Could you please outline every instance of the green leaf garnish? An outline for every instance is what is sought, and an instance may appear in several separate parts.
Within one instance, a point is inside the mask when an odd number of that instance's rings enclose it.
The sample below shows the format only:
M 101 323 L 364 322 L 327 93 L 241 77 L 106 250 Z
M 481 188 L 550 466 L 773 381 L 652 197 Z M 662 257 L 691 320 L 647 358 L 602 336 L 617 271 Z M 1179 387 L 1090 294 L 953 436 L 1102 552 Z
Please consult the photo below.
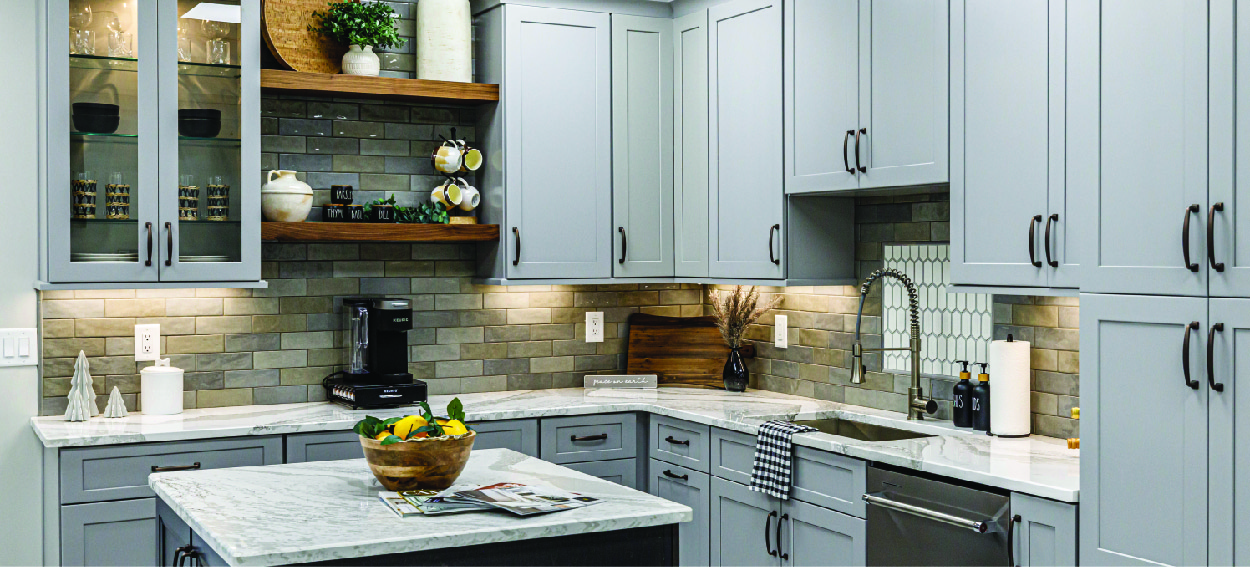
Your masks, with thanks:
M 397 436 L 393 435 L 389 435 L 383 439 L 380 443 L 383 446 L 385 446 L 404 441 Z
M 463 404 L 458 397 L 448 403 L 447 412 L 450 419 L 454 420 L 458 420 L 463 423 L 466 419 Z

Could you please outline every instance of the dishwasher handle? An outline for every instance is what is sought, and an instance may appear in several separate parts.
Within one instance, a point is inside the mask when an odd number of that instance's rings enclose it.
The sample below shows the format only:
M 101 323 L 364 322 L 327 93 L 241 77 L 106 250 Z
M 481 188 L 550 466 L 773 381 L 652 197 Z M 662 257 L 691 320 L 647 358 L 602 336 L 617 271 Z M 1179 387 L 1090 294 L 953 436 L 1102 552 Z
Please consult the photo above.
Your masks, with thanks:
M 981 521 L 973 520 L 897 501 L 871 494 L 864 494 L 862 498 L 868 504 L 951 525 L 984 534 L 990 532 L 993 522 L 989 519 Z

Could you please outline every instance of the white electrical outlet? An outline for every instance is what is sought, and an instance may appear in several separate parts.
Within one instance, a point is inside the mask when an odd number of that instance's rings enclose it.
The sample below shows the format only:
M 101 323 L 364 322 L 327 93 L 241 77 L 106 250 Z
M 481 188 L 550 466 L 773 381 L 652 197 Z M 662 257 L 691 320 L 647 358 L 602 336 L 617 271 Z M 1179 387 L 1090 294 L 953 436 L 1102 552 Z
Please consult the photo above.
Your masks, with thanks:
M 160 324 L 141 324 L 135 326 L 135 357 L 136 361 L 155 361 L 159 359 L 160 353 L 159 347 L 160 329 Z
M 775 348 L 784 349 L 788 348 L 788 317 L 785 315 L 774 315 L 774 338 Z
M 604 316 L 602 312 L 586 312 L 586 342 L 591 343 L 602 343 L 604 340 Z

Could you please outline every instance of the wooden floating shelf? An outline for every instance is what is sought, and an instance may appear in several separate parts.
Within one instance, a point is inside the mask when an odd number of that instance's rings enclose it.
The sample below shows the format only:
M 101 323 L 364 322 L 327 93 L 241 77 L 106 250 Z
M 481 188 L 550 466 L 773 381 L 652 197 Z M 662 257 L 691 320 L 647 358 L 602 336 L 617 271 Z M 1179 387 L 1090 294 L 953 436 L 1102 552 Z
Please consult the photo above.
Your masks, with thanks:
M 266 69 L 261 69 L 261 89 L 270 91 L 317 96 L 375 98 L 400 101 L 432 102 L 458 104 L 475 104 L 499 101 L 499 85 L 352 75 L 315 73 Z
M 483 242 L 499 240 L 499 226 L 492 224 L 444 224 L 301 222 L 262 222 L 262 241 L 300 242 Z

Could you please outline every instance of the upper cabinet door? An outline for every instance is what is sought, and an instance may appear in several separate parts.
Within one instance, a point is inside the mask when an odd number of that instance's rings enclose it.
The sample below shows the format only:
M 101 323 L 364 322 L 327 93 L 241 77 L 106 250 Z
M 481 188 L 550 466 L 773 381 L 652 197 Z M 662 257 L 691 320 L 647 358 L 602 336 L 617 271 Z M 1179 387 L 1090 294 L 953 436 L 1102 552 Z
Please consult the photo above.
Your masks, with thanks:
M 1250 11 L 1242 1 L 1237 3 L 1219 2 L 1211 5 L 1210 90 L 1210 172 L 1209 201 L 1204 212 L 1212 222 L 1213 247 L 1205 261 L 1209 271 L 1209 294 L 1214 297 L 1250 297 L 1250 206 L 1244 216 L 1240 214 L 1238 205 L 1250 198 Z
M 786 192 L 792 194 L 856 189 L 859 184 L 852 154 L 855 131 L 859 128 L 858 56 L 859 52 L 859 0 L 785 0 L 785 37 L 784 56 L 785 106 Z
M 46 60 L 46 208 L 47 232 L 44 236 L 48 281 L 59 283 L 96 282 L 157 282 L 160 256 L 155 242 L 158 219 L 158 147 L 157 78 L 158 44 L 157 3 L 110 0 L 87 2 L 52 0 L 47 3 Z
M 671 20 L 618 14 L 612 16 L 612 65 L 613 211 L 616 261 L 612 264 L 615 277 L 670 277 L 674 275 L 673 254 L 673 126 L 673 83 L 672 24 Z
M 1208 323 L 1208 301 L 1204 298 L 1080 294 L 1080 325 L 1082 433 L 1080 480 L 1080 565 L 1204 565 L 1208 563 L 1208 376 L 1205 363 Z
M 858 164 L 860 168 L 859 187 L 868 188 L 948 182 L 949 107 L 948 102 L 948 0 L 859 0 L 859 117 Z M 844 129 L 833 134 L 843 135 Z
M 1099 113 L 1099 139 L 1096 147 L 1086 138 L 1075 142 L 1099 155 L 1098 182 L 1084 208 L 1089 235 L 1082 256 L 1082 291 L 1203 296 L 1207 294 L 1206 227 L 1208 172 L 1208 3 L 1185 0 L 1157 0 L 1144 10 L 1139 0 L 1104 0 L 1072 3 L 1073 21 L 1093 19 L 1073 26 L 1070 34 L 1098 33 L 1097 50 L 1072 53 L 1073 58 L 1099 58 L 1099 88 L 1069 100 L 1069 106 L 1087 115 Z
M 159 3 L 159 73 L 160 183 L 160 226 L 155 229 L 161 259 L 160 280 L 174 282 L 253 281 L 260 280 L 260 117 L 259 100 L 260 0 L 220 0 L 216 12 L 205 11 L 205 4 L 192 0 Z
M 504 89 L 507 187 L 506 226 L 500 227 L 506 248 L 507 276 L 513 278 L 611 278 L 613 241 L 617 234 L 612 223 L 612 153 L 611 30 L 609 14 L 505 4 Z
M 708 273 L 709 212 L 708 125 L 708 49 L 707 10 L 701 10 L 673 20 L 674 38 L 674 177 L 674 249 L 675 275 L 679 277 L 706 277 Z
M 1063 0 L 957 0 L 952 3 L 951 34 L 951 217 L 951 281 L 963 285 L 1047 286 L 1050 271 L 1044 237 L 1048 214 L 1048 196 L 1052 190 L 1063 191 L 1063 94 L 1061 66 L 1058 77 L 1053 76 L 1051 62 L 1056 50 L 1062 53 L 1063 44 L 1053 45 L 1052 5 L 1063 6 Z M 1059 126 L 1057 139 L 1052 135 L 1056 122 Z M 1062 19 L 1057 36 L 1063 38 Z
M 1207 392 L 1209 404 L 1209 494 L 1215 497 L 1209 499 L 1209 548 L 1208 565 L 1244 565 L 1250 557 L 1250 516 L 1242 512 L 1250 505 L 1250 441 L 1250 399 L 1250 387 L 1239 387 L 1239 384 L 1250 384 L 1250 299 L 1212 298 L 1209 302 L 1210 325 L 1216 329 L 1211 334 L 1212 365 Z
M 783 164 L 782 107 L 782 29 L 780 0 L 736 0 L 709 9 L 710 135 L 710 220 L 709 273 L 710 277 L 776 279 L 784 277 L 784 212 L 783 173 L 777 166 Z

